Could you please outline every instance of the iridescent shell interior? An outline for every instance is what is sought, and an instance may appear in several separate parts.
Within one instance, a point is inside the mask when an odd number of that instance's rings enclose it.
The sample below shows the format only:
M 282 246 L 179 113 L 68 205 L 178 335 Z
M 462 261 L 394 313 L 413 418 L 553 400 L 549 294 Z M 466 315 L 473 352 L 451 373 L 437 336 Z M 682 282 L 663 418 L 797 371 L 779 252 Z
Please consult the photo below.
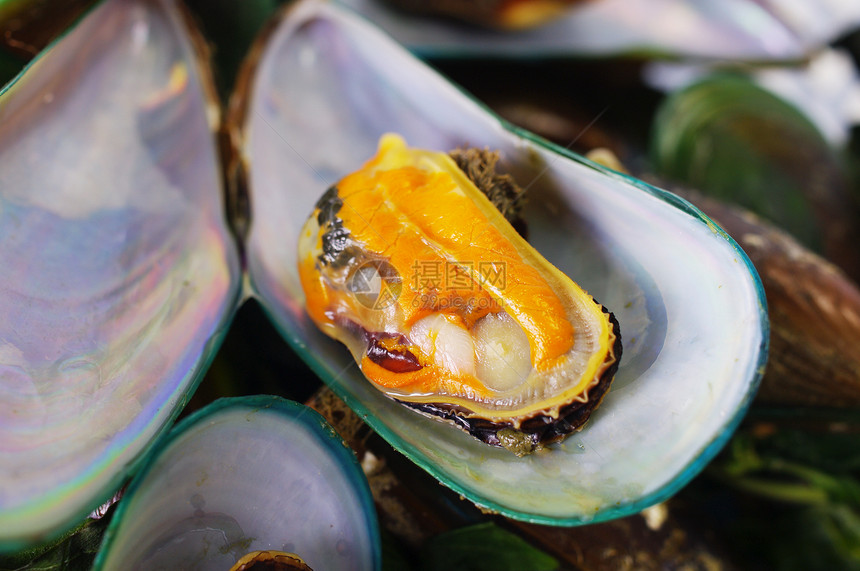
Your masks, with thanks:
M 302 1 L 267 39 L 249 91 L 241 134 L 252 192 L 253 224 L 247 250 L 251 283 L 281 331 L 319 374 L 385 438 L 429 472 L 476 503 L 513 517 L 570 526 L 631 513 L 671 494 L 698 472 L 728 438 L 753 394 L 765 356 L 767 326 L 762 291 L 745 255 L 717 227 L 679 199 L 512 130 L 371 26 L 332 5 Z M 57 535 L 115 493 L 186 403 L 214 353 L 240 298 L 242 275 L 235 245 L 226 226 L 213 129 L 216 122 L 206 83 L 181 14 L 171 0 L 115 0 L 101 2 L 0 93 L 0 451 L 0 549 L 13 549 Z M 318 332 L 308 320 L 296 274 L 296 242 L 301 225 L 326 187 L 370 157 L 382 132 L 398 132 L 411 144 L 442 151 L 466 144 L 500 149 L 507 169 L 530 191 L 531 242 L 548 258 L 617 313 L 626 342 L 625 357 L 611 393 L 586 429 L 545 453 L 521 460 L 399 406 L 373 390 L 356 370 L 347 351 Z
M 46 51 L 3 91 L 0 101 L 0 399 L 0 536 L 6 548 L 41 539 L 76 521 L 113 494 L 157 435 L 168 427 L 193 390 L 236 303 L 240 279 L 236 251 L 224 221 L 218 162 L 204 87 L 182 18 L 170 2 L 105 2 Z
M 243 139 L 253 203 L 253 221 L 248 247 L 249 272 L 253 287 L 278 326 L 318 374 L 395 447 L 447 485 L 474 502 L 508 516 L 543 523 L 575 525 L 633 513 L 670 495 L 696 474 L 728 439 L 755 391 L 766 354 L 767 324 L 764 297 L 757 277 L 745 255 L 730 238 L 694 208 L 677 197 L 601 167 L 507 126 L 369 24 L 334 6 L 307 1 L 294 6 L 269 37 L 257 63 L 246 106 Z M 531 242 L 540 252 L 617 314 L 626 350 L 612 389 L 585 429 L 544 452 L 522 459 L 489 447 L 450 426 L 427 419 L 381 395 L 361 376 L 347 350 L 320 333 L 306 315 L 296 267 L 296 246 L 300 228 L 325 189 L 373 155 L 379 136 L 386 132 L 400 133 L 411 146 L 442 150 L 471 145 L 501 150 L 504 166 L 531 194 L 527 212 Z
M 355 456 L 318 413 L 301 405 L 277 397 L 261 396 L 218 400 L 180 423 L 158 447 L 148 464 L 131 483 L 107 534 L 96 562 L 96 569 L 227 569 L 246 553 L 261 550 L 276 550 L 298 554 L 313 570 L 362 570 L 378 568 L 380 559 L 378 529 L 370 490 Z

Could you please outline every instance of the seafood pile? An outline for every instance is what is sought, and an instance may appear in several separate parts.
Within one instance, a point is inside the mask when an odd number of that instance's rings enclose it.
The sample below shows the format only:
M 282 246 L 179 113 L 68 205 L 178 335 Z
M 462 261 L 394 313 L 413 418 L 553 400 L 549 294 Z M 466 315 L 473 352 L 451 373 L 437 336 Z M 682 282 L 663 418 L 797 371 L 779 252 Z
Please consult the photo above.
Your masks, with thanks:
M 240 566 L 271 557 L 312 568 L 373 568 L 386 556 L 374 526 L 405 511 L 387 502 L 393 489 L 408 487 L 462 506 L 474 523 L 492 512 L 500 523 L 566 561 L 569 542 L 637 521 L 635 536 L 678 527 L 663 504 L 704 470 L 757 491 L 761 472 L 822 483 L 791 463 L 767 462 L 743 446 L 777 439 L 799 412 L 817 406 L 828 432 L 854 430 L 850 410 L 860 399 L 856 334 L 856 197 L 831 144 L 802 115 L 739 76 L 759 61 L 798 64 L 850 23 L 831 21 L 805 35 L 791 26 L 779 2 L 658 0 L 647 5 L 686 21 L 701 43 L 626 24 L 645 3 L 629 2 L 627 18 L 607 19 L 616 1 L 494 3 L 496 8 L 546 5 L 551 22 L 507 33 L 485 18 L 477 28 L 408 14 L 390 2 L 298 0 L 275 13 L 248 49 L 236 83 L 213 87 L 211 53 L 183 4 L 172 0 L 102 0 L 58 21 L 65 32 L 46 47 L 23 33 L 42 8 L 14 17 L 2 36 L 35 59 L 0 92 L 0 426 L 0 549 L 7 554 L 57 538 L 103 505 L 105 535 L 96 568 L 120 568 L 137 553 L 141 567 L 168 560 Z M 603 95 L 646 67 L 639 58 L 668 56 L 726 69 L 667 98 L 653 89 L 677 69 L 653 66 L 644 97 Z M 329 418 L 344 435 L 359 426 L 360 469 L 337 436 L 309 410 L 268 396 L 222 404 L 173 425 L 183 413 L 229 394 L 275 393 L 303 402 L 323 384 L 347 410 Z M 256 369 L 230 366 L 229 344 L 246 336 L 253 352 L 278 355 L 277 381 L 259 389 Z M 683 182 L 753 208 L 791 230 L 802 245 L 752 216 L 675 185 Z M 584 27 L 582 54 L 636 55 L 632 61 L 567 62 L 569 26 Z M 258 306 L 275 329 L 267 345 L 243 327 L 242 316 Z M 849 494 L 833 479 L 818 517 L 841 518 Z M 552 95 L 586 100 L 583 124 L 564 123 L 569 101 L 552 101 Z M 650 158 L 631 116 L 656 117 Z M 295 508 L 306 516 L 309 535 L 274 523 Z M 505 104 L 510 92 L 521 101 L 551 102 L 558 116 Z M 792 407 L 741 424 L 763 379 L 757 407 Z M 230 43 L 206 27 L 218 59 Z M 413 54 L 435 56 L 444 77 Z M 309 472 L 288 482 L 291 466 L 306 464 Z M 511 53 L 523 80 L 510 86 Z M 2 18 L 25 2 L 0 2 Z M 579 155 L 599 143 L 617 152 Z M 416 30 L 448 43 L 423 45 Z M 216 0 L 210 7 L 232 13 L 231 0 Z M 457 59 L 489 52 L 497 61 Z M 845 275 L 806 247 L 843 266 Z M 419 521 L 409 532 L 428 540 Z M 819 15 L 837 14 L 833 1 Z

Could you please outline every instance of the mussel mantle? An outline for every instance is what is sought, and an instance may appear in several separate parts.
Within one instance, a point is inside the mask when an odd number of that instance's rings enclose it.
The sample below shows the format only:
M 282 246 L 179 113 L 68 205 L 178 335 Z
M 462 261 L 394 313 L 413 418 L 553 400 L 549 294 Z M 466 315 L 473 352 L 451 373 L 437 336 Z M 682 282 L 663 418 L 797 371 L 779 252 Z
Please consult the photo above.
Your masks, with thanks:
M 449 420 L 485 442 L 522 455 L 547 442 L 556 440 L 581 427 L 606 392 L 619 361 L 621 345 L 617 320 L 587 293 L 548 262 L 521 237 L 448 154 L 409 148 L 403 139 L 390 133 L 382 138 L 377 156 L 330 188 L 317 203 L 299 237 L 299 271 L 310 316 L 324 332 L 348 345 L 365 376 L 387 395 L 422 412 Z

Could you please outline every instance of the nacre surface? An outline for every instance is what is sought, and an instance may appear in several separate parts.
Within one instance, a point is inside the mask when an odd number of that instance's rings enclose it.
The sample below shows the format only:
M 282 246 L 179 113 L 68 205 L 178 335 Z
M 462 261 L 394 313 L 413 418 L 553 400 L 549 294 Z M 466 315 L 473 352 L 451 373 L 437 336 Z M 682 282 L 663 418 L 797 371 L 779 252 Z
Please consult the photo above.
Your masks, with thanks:
M 379 533 L 369 486 L 351 450 L 316 411 L 278 397 L 259 396 L 218 400 L 176 425 L 130 485 L 111 524 L 96 562 L 96 569 L 163 569 L 226 570 L 247 553 L 259 550 L 278 550 L 298 554 L 313 570 L 371 570 L 380 567 Z
M 543 523 L 574 525 L 630 514 L 671 495 L 697 473 L 728 439 L 755 391 L 765 359 L 767 340 L 766 308 L 760 283 L 746 256 L 727 235 L 687 203 L 670 194 L 601 167 L 508 126 L 414 58 L 379 30 L 336 6 L 305 1 L 292 7 L 262 46 L 244 106 L 241 149 L 248 171 L 254 216 L 247 251 L 251 284 L 280 330 L 322 378 L 379 433 L 420 466 L 471 501 L 511 517 Z M 307 316 L 296 269 L 296 244 L 305 218 L 322 192 L 372 154 L 380 134 L 398 132 L 415 146 L 439 150 L 471 145 L 501 150 L 504 167 L 531 193 L 525 216 L 531 228 L 530 241 L 545 257 L 617 313 L 625 343 L 625 356 L 611 391 L 584 431 L 542 453 L 523 459 L 492 449 L 451 427 L 426 419 L 381 395 L 367 383 L 344 348 L 319 332 Z
M 205 370 L 238 298 L 239 267 L 235 248 L 224 221 L 217 155 L 212 132 L 214 119 L 184 22 L 172 2 L 116 0 L 102 3 L 27 67 L 0 95 L 0 459 L 0 543 L 8 549 L 45 538 L 80 519 L 114 493 L 153 440 L 172 422 Z

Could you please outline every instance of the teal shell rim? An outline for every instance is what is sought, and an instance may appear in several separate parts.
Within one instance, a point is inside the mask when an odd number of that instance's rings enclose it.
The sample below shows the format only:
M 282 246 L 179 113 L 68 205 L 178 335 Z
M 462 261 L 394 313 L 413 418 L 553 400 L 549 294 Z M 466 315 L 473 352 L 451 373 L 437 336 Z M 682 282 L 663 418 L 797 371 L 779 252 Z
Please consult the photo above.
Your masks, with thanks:
M 184 432 L 227 410 L 268 411 L 291 421 L 300 422 L 310 430 L 320 447 L 327 451 L 347 478 L 361 505 L 371 542 L 371 556 L 373 560 L 373 569 L 381 569 L 381 545 L 380 532 L 373 499 L 368 482 L 353 452 L 336 431 L 319 413 L 309 407 L 276 395 L 254 395 L 241 397 L 226 397 L 215 400 L 181 420 L 170 431 L 149 453 L 144 464 L 132 480 L 120 501 L 104 535 L 93 565 L 94 571 L 102 570 L 108 556 L 131 500 L 145 480 L 152 474 L 160 455 L 171 447 Z
M 284 326 L 259 295 L 255 295 L 274 326 L 310 369 L 373 429 L 395 449 L 447 487 L 480 507 L 513 519 L 530 523 L 563 527 L 571 527 L 607 521 L 635 514 L 674 495 L 698 475 L 727 443 L 746 414 L 758 390 L 768 357 L 770 326 L 764 289 L 760 278 L 750 259 L 735 240 L 699 209 L 683 198 L 628 175 L 610 169 L 515 125 L 502 118 L 458 84 L 431 67 L 398 43 L 387 33 L 361 15 L 343 6 L 327 4 L 324 8 L 341 16 L 361 20 L 362 25 L 385 37 L 393 49 L 398 49 L 410 54 L 414 62 L 453 87 L 472 104 L 478 106 L 485 114 L 506 131 L 536 146 L 573 161 L 656 198 L 699 221 L 730 246 L 751 278 L 758 303 L 759 326 L 761 334 L 755 368 L 747 383 L 746 392 L 733 413 L 689 462 L 669 481 L 657 489 L 635 501 L 610 505 L 586 516 L 557 517 L 512 509 L 484 497 L 479 493 L 453 481 L 442 471 L 438 469 L 417 449 L 404 441 L 392 430 L 374 416 L 363 404 L 334 382 L 322 361 L 309 354 L 298 334 Z M 318 10 L 311 17 L 322 18 L 331 17 Z M 255 292 L 253 276 L 248 275 L 251 290 Z M 282 17 L 292 11 L 281 12 Z
M 222 303 L 222 312 L 194 365 L 185 375 L 189 380 L 185 389 L 179 394 L 175 408 L 150 440 L 130 462 L 115 472 L 108 482 L 105 489 L 80 510 L 56 523 L 37 537 L 21 539 L 0 540 L 0 555 L 20 553 L 46 545 L 61 538 L 85 520 L 87 516 L 104 504 L 145 464 L 150 453 L 169 432 L 204 378 L 218 352 L 245 297 L 243 293 L 243 276 L 245 272 L 236 239 L 225 221 L 223 225 L 225 238 L 227 270 L 231 277 L 229 288 Z M 53 39 L 37 54 L 8 82 L 0 87 L 0 108 L 3 108 L 3 97 L 15 88 L 19 81 L 26 79 L 26 75 L 49 54 L 90 15 L 111 0 L 98 0 L 89 6 L 64 30 Z M 222 159 L 213 137 L 213 147 L 219 167 Z M 224 194 L 224 183 L 220 182 L 220 193 Z M 0 4 L 6 4 L 5 0 L 0 0 Z
M 646 508 L 670 498 L 684 487 L 709 464 L 731 438 L 748 411 L 757 392 L 764 374 L 769 352 L 770 324 L 765 292 L 760 276 L 748 256 L 734 239 L 709 217 L 689 201 L 670 192 L 620 172 L 611 169 L 516 126 L 492 114 L 505 129 L 538 146 L 557 153 L 612 178 L 616 178 L 680 210 L 705 225 L 716 235 L 728 244 L 742 263 L 751 279 L 758 304 L 758 313 L 761 335 L 755 367 L 743 397 L 732 415 L 716 432 L 713 438 L 701 448 L 697 455 L 671 480 L 656 490 L 636 501 L 609 507 L 585 521 L 580 518 L 566 518 L 564 522 L 577 521 L 566 525 L 597 523 L 635 514 Z M 543 517 L 524 519 L 532 523 L 550 523 Z

